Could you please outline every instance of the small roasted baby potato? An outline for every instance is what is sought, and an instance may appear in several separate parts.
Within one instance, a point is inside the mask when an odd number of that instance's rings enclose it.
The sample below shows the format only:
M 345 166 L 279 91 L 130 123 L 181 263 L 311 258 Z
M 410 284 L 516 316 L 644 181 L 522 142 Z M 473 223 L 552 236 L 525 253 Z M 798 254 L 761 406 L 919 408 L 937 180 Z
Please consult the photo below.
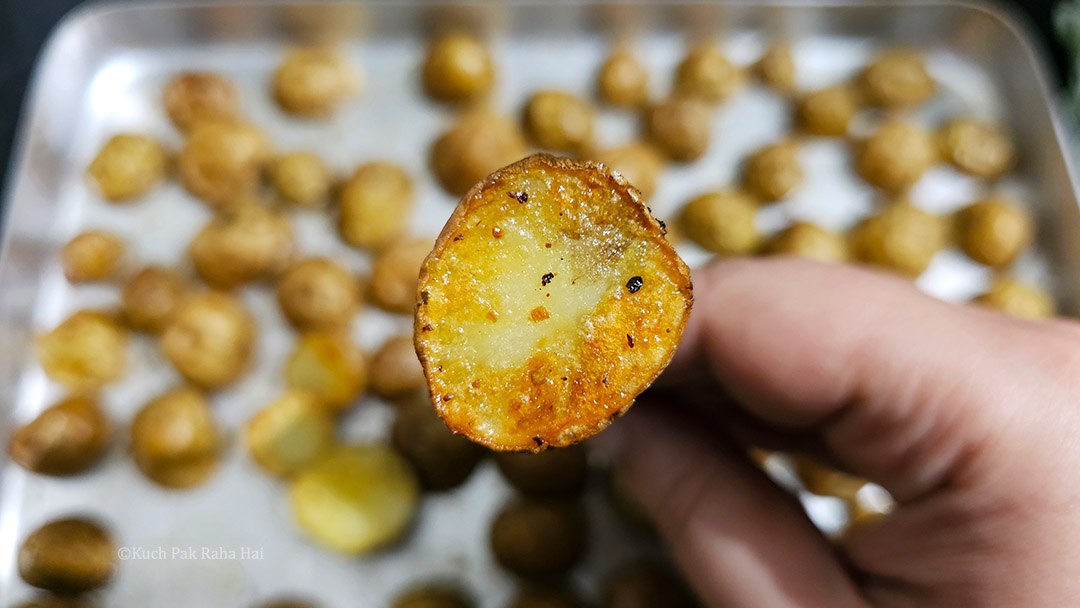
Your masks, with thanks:
M 932 258 L 947 242 L 947 227 L 943 219 L 930 214 L 906 202 L 901 201 L 890 204 L 876 214 L 865 219 L 852 230 L 850 237 L 852 257 L 859 261 L 889 269 L 911 278 L 917 277 L 928 267 Z
M 315 154 L 308 152 L 294 152 L 274 159 L 268 166 L 269 182 L 279 196 L 290 203 L 303 208 L 319 208 L 325 204 L 331 185 L 331 177 L 323 161 Z
M 565 446 L 597 433 L 629 408 L 635 396 L 645 389 L 667 364 L 681 336 L 692 302 L 688 268 L 664 237 L 660 223 L 649 213 L 638 193 L 621 176 L 596 163 L 534 155 L 494 173 L 465 196 L 445 226 L 421 271 L 414 330 L 418 352 L 436 408 L 451 429 L 495 450 L 513 451 Z
M 709 102 L 716 102 L 728 98 L 744 84 L 745 77 L 741 69 L 732 64 L 724 55 L 721 49 L 714 45 L 704 45 L 691 50 L 679 65 L 676 74 L 675 90 L 680 94 L 697 97 Z
M 565 588 L 557 586 L 530 586 L 519 591 L 507 606 L 509 608 L 583 608 L 584 604 L 577 596 Z
M 392 604 L 391 608 L 473 608 L 474 604 L 465 594 L 455 587 L 444 585 L 431 585 L 409 591 L 396 598 Z
M 456 102 L 472 100 L 484 95 L 492 88 L 495 78 L 495 66 L 489 50 L 481 40 L 463 33 L 455 33 L 441 37 L 432 44 L 428 51 L 423 67 L 423 85 L 428 95 L 436 100 Z
M 588 542 L 588 533 L 586 519 L 576 504 L 563 501 L 543 501 L 517 500 L 508 504 L 498 515 L 492 524 L 490 542 L 496 561 L 510 572 L 527 579 L 540 580 L 556 579 L 569 572 L 583 556 Z
M 430 491 L 443 491 L 459 486 L 467 480 L 484 455 L 484 448 L 449 430 L 431 406 L 426 394 L 422 394 L 423 398 L 404 401 L 396 409 L 397 414 L 391 432 L 391 444 L 408 460 L 415 470 L 423 488 Z
M 530 496 L 547 497 L 567 496 L 577 493 L 583 488 L 588 471 L 587 453 L 582 443 L 560 448 L 547 450 L 540 453 L 518 452 L 507 452 L 496 454 L 495 461 L 503 477 L 514 487 L 521 492 Z
M 100 230 L 92 230 L 77 235 L 64 246 L 61 252 L 61 258 L 65 276 L 72 283 L 98 281 L 114 277 L 120 268 L 126 247 L 125 242 L 115 235 Z
M 827 467 L 814 460 L 804 457 L 796 457 L 795 462 L 796 474 L 808 492 L 822 496 L 832 496 L 853 502 L 859 490 L 868 483 L 867 480 Z
M 350 555 L 359 555 L 385 546 L 402 537 L 414 519 L 420 492 L 419 482 L 409 464 L 390 447 L 373 444 L 362 444 L 335 448 L 299 472 L 291 484 L 290 493 L 294 514 L 302 531 L 325 547 Z
M 203 72 L 184 72 L 173 78 L 166 86 L 163 92 L 163 102 L 166 113 L 177 128 L 183 131 L 189 131 L 197 122 L 212 121 L 229 121 L 238 119 L 241 113 L 237 92 L 231 83 L 218 74 Z
M 77 594 L 101 588 L 112 578 L 116 565 L 116 549 L 110 534 L 99 524 L 91 520 L 79 518 L 65 518 L 51 521 L 41 526 L 25 539 L 19 549 L 17 559 L 19 574 L 24 581 L 33 586 L 64 596 Z
M 122 290 L 122 307 L 126 321 L 133 328 L 157 334 L 165 328 L 185 298 L 189 289 L 188 285 L 175 271 L 159 266 L 151 266 L 143 269 L 133 276 Z
M 590 145 L 593 137 L 593 111 L 588 103 L 568 93 L 548 90 L 535 93 L 527 101 L 524 112 L 524 122 L 527 133 L 539 147 L 558 151 L 578 152 Z
M 189 246 L 189 254 L 195 270 L 209 285 L 219 289 L 230 289 L 249 282 L 280 275 L 290 263 L 296 248 L 294 235 L 288 216 L 255 202 L 245 202 L 221 211 L 195 236 Z
M 273 82 L 273 95 L 280 107 L 288 113 L 309 117 L 324 117 L 333 113 L 359 86 L 359 77 L 339 54 L 328 48 L 313 47 L 297 49 L 290 52 L 274 73 Z
M 764 252 L 769 255 L 791 255 L 826 262 L 845 262 L 849 256 L 847 243 L 843 237 L 809 222 L 797 222 L 784 229 L 772 237 L 765 245 Z
M 796 89 L 796 70 L 791 46 L 786 43 L 779 43 L 769 48 L 761 57 L 755 65 L 756 74 L 764 84 L 781 93 L 788 94 L 793 93 Z
M 597 88 L 601 98 L 607 103 L 615 106 L 632 107 L 638 107 L 648 102 L 648 71 L 630 51 L 617 51 L 607 58 L 599 70 L 597 82 Z
M 32 421 L 16 430 L 11 437 L 8 447 L 8 453 L 12 460 L 21 466 L 38 474 L 58 476 L 71 475 L 84 472 L 99 462 L 105 454 L 110 438 L 110 424 L 104 412 L 95 401 L 89 398 L 75 396 L 67 398 L 46 409 Z
M 248 200 L 256 193 L 263 167 L 271 153 L 271 146 L 263 132 L 254 126 L 239 122 L 215 122 L 198 122 L 190 131 L 178 159 L 178 169 L 181 182 L 190 193 L 214 207 L 223 208 L 231 205 L 238 201 Z
M 949 121 L 938 133 L 938 143 L 944 158 L 962 172 L 982 178 L 998 178 L 1014 165 L 1015 151 L 1012 143 L 1005 133 L 996 127 L 969 119 L 960 118 Z
M 1036 286 L 1023 283 L 1015 278 L 1008 276 L 1000 276 L 995 278 L 989 290 L 972 300 L 977 304 L 1003 312 L 1016 317 L 1028 319 L 1042 319 L 1051 317 L 1056 314 L 1056 305 L 1051 295 L 1046 291 Z
M 418 359 L 412 336 L 396 336 L 386 340 L 371 360 L 371 386 L 375 393 L 384 398 L 394 399 L 421 389 L 426 390 L 426 383 L 423 369 Z
M 177 370 L 194 385 L 211 390 L 221 388 L 233 382 L 247 370 L 254 349 L 255 323 L 249 312 L 237 298 L 223 292 L 209 292 L 193 296 L 185 300 L 161 334 L 160 348 Z
M 699 604 L 686 584 L 672 567 L 664 563 L 648 561 L 641 561 L 618 569 L 604 584 L 602 608 L 698 608 Z
M 344 183 L 338 196 L 338 229 L 342 239 L 351 246 L 375 249 L 380 249 L 390 244 L 402 234 L 407 225 L 413 206 L 413 188 L 408 176 L 399 166 L 384 162 L 372 162 L 359 167 L 350 179 Z
M 887 108 L 901 108 L 915 106 L 928 100 L 936 92 L 936 84 L 926 70 L 922 55 L 909 49 L 898 48 L 885 52 L 863 71 L 858 80 L 863 94 L 870 104 Z
M 679 216 L 679 227 L 683 234 L 703 248 L 715 254 L 727 256 L 746 255 L 755 250 L 759 244 L 761 237 L 755 225 L 757 206 L 755 200 L 740 191 L 732 190 L 704 194 L 688 202 L 682 209 Z
M 176 388 L 149 401 L 133 419 L 130 435 L 130 445 L 134 461 L 141 471 L 154 482 L 165 487 L 181 489 L 195 487 L 205 482 L 218 469 L 221 453 L 221 434 L 208 402 L 202 393 L 192 388 Z
M 331 449 L 335 439 L 335 425 L 332 412 L 324 408 L 313 395 L 299 390 L 288 390 L 277 399 L 262 409 L 247 423 L 245 437 L 249 451 L 257 464 L 271 474 L 284 477 L 290 476 Z
M 334 329 L 348 327 L 361 304 L 360 286 L 357 278 L 329 258 L 311 258 L 297 263 L 284 274 L 277 285 L 276 292 L 279 305 L 286 318 L 297 328 L 303 330 Z
M 452 194 L 460 196 L 493 171 L 523 157 L 526 152 L 525 141 L 516 123 L 503 116 L 488 110 L 474 110 L 460 117 L 452 127 L 435 141 L 432 147 L 430 160 L 433 171 L 444 188 Z
M 167 165 L 166 151 L 156 142 L 144 136 L 122 134 L 114 136 L 108 140 L 88 167 L 87 174 L 103 197 L 112 202 L 123 202 L 144 194 L 160 182 L 165 176 Z
M 849 125 L 860 109 L 860 100 L 856 89 L 848 85 L 838 85 L 811 92 L 802 96 L 796 107 L 796 124 L 803 131 L 811 135 L 822 136 L 843 136 L 848 133 Z
M 36 343 L 40 362 L 48 376 L 72 390 L 85 391 L 98 389 L 120 378 L 126 373 L 128 366 L 127 346 L 129 338 L 128 333 L 112 315 L 100 312 L 84 310 L 76 312 L 51 331 L 38 337 Z
M 1035 227 L 1033 219 L 1029 211 L 1015 202 L 1001 197 L 992 196 L 971 204 L 957 212 L 955 225 L 958 244 L 970 258 L 980 263 L 995 267 L 1003 267 L 1009 265 L 1030 246 L 1034 238 Z
M 410 314 L 416 309 L 416 287 L 421 266 L 432 247 L 432 241 L 428 239 L 413 239 L 399 242 L 384 250 L 377 256 L 374 262 L 369 289 L 373 302 L 381 308 L 390 312 Z
M 660 153 L 651 145 L 641 142 L 633 142 L 626 145 L 598 151 L 592 154 L 590 159 L 604 164 L 619 173 L 647 199 L 653 195 L 660 175 L 664 167 L 664 160 Z
M 684 96 L 670 99 L 647 110 L 645 117 L 645 128 L 651 141 L 672 160 L 680 162 L 694 161 L 707 151 L 711 135 L 711 111 L 707 105 L 698 98 Z
M 921 128 L 897 122 L 890 122 L 883 125 L 872 135 L 857 146 L 855 163 L 857 172 L 869 183 L 890 193 L 903 192 L 912 186 L 938 159 L 936 146 L 932 137 Z
M 779 143 L 765 146 L 754 153 L 747 159 L 744 172 L 744 184 L 747 192 L 765 202 L 776 202 L 788 195 L 803 182 L 803 172 L 798 156 L 798 147 L 794 142 L 786 141 Z
M 287 385 L 291 388 L 303 391 L 315 397 L 323 407 L 332 411 L 342 411 L 354 402 L 364 390 L 368 375 L 363 354 L 344 332 L 334 331 L 304 332 L 299 338 L 287 361 L 284 373 Z

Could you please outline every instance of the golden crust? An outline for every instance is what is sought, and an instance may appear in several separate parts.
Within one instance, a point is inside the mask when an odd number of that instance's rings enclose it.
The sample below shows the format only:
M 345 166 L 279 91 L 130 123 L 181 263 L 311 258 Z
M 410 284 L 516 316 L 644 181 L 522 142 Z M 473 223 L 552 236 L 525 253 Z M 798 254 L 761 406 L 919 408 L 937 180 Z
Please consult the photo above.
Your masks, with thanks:
M 661 224 L 652 217 L 636 189 L 602 164 L 537 154 L 497 171 L 472 188 L 455 209 L 421 268 L 415 316 L 415 345 L 430 388 L 432 403 L 450 429 L 497 451 L 540 450 L 574 443 L 597 433 L 622 414 L 667 365 L 680 339 L 693 302 L 688 267 L 664 238 Z

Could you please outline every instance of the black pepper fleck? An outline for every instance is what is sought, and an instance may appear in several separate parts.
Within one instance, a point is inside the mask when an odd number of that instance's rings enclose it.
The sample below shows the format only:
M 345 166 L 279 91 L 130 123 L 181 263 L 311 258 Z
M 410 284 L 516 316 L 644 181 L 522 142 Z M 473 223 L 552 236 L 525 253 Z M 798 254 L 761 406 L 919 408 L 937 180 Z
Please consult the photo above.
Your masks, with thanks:
M 422 331 L 427 332 L 432 331 L 433 327 L 429 324 L 425 324 L 422 328 Z
M 543 439 L 539 437 L 532 437 L 533 441 L 538 445 L 536 446 L 541 446 L 545 443 Z
M 550 243 L 546 243 L 545 246 L 547 248 L 551 248 L 552 246 L 552 244 Z
M 460 234 L 457 234 L 453 239 L 453 241 L 459 241 L 464 239 L 464 235 Z
M 426 290 L 422 290 L 420 296 L 421 294 L 421 299 L 422 301 L 425 305 L 429 303 L 429 299 L 430 295 L 428 291 Z
M 626 336 L 629 347 L 633 348 L 635 343 L 633 338 L 632 335 L 628 334 Z
M 608 387 L 608 374 L 605 372 L 603 376 L 602 381 L 606 388 L 607 385 Z
M 527 192 L 521 191 L 519 192 L 509 192 L 508 196 L 516 200 L 522 204 L 526 203 L 528 200 L 528 196 Z
M 564 381 L 567 381 L 568 377 L 565 377 L 565 376 L 561 378 L 563 382 Z
M 453 395 L 451 394 L 445 394 L 443 395 L 442 396 L 442 401 L 447 402 L 453 399 Z
M 660 226 L 662 231 L 666 234 L 666 223 L 662 220 L 658 220 Z
M 542 286 L 547 286 L 553 279 L 555 275 L 550 272 L 543 275 L 541 280 Z
M 641 276 L 632 276 L 626 284 L 626 288 L 628 289 L 630 293 L 635 293 L 640 290 L 643 285 L 643 280 Z

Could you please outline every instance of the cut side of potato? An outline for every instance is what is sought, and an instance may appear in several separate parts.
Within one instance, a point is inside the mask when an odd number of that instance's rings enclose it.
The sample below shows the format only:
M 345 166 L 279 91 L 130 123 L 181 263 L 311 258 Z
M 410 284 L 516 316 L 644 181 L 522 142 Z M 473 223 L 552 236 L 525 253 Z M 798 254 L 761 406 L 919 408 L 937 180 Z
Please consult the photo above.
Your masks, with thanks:
M 649 212 L 635 188 L 601 164 L 536 154 L 496 172 L 469 191 L 448 221 L 421 270 L 415 326 L 416 345 L 437 410 L 451 429 L 495 450 L 534 450 L 571 444 L 599 432 L 624 411 L 667 365 L 679 341 L 693 302 L 688 268 L 664 237 L 663 227 Z

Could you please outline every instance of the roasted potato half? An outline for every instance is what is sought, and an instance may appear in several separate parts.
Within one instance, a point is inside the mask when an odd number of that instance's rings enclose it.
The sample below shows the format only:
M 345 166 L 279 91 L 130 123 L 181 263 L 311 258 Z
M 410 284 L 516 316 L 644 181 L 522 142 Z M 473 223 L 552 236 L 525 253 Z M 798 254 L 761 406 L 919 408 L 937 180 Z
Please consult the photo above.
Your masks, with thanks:
M 366 387 L 368 375 L 367 366 L 363 354 L 344 331 L 319 331 L 302 333 L 286 363 L 284 374 L 287 385 L 291 388 L 305 391 L 317 398 L 325 408 L 335 412 L 343 411 L 356 401 Z M 418 370 L 422 383 L 422 372 Z
M 222 437 L 207 400 L 203 394 L 193 388 L 177 388 L 153 399 L 142 408 L 133 420 L 130 432 L 130 446 L 135 463 L 148 478 L 165 487 L 181 489 L 195 487 L 207 481 L 217 468 L 221 457 Z
M 416 345 L 436 408 L 451 429 L 497 451 L 532 450 L 568 445 L 598 432 L 623 413 L 668 363 L 681 336 L 693 299 L 687 266 L 664 238 L 662 227 L 643 204 L 639 193 L 617 174 L 596 163 L 534 155 L 496 172 L 467 193 L 449 220 L 421 269 L 415 323 Z
M 249 451 L 257 464 L 271 474 L 284 477 L 290 476 L 329 450 L 334 445 L 335 425 L 332 412 L 322 407 L 318 399 L 309 393 L 296 390 L 288 390 L 277 399 L 265 407 L 248 422 L 245 431 L 245 437 Z

